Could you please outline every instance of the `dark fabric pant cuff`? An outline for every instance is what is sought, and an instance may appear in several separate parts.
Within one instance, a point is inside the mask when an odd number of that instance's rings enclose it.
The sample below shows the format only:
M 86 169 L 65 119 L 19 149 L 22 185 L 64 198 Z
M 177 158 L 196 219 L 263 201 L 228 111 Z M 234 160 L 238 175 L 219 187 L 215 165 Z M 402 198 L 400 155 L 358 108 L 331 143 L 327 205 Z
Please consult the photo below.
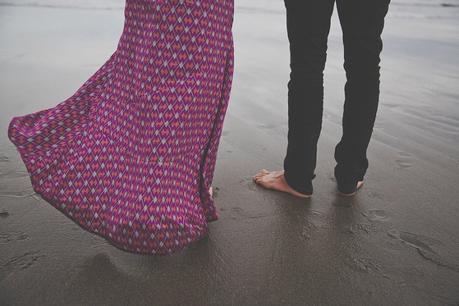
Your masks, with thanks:
M 305 179 L 298 179 L 292 176 L 288 171 L 284 171 L 284 176 L 287 183 L 291 188 L 300 193 L 307 195 L 309 195 L 313 193 L 313 188 L 312 181 L 316 176 L 314 173 L 313 177 L 308 181 L 303 180 Z
M 363 175 L 356 175 L 348 176 L 350 175 L 345 176 L 340 173 L 341 172 L 338 166 L 335 169 L 335 176 L 338 188 L 338 189 L 341 193 L 348 194 L 355 192 L 357 187 L 357 183 L 360 181 L 363 181 Z

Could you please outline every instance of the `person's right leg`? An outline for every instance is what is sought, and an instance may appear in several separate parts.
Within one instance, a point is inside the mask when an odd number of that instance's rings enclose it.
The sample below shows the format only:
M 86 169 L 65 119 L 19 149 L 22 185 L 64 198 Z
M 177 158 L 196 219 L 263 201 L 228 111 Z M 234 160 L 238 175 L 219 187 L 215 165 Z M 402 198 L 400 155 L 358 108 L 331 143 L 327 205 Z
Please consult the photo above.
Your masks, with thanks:
M 327 42 L 330 26 L 330 21 L 334 5 L 334 0 L 285 0 L 287 12 L 287 28 L 290 45 L 291 65 L 291 71 L 289 84 L 288 105 L 289 124 L 287 153 L 284 162 L 284 172 L 277 171 L 273 172 L 263 171 L 254 177 L 255 181 L 264 187 L 290 193 L 296 195 L 309 195 L 313 193 L 312 180 L 315 175 L 317 143 L 321 131 L 323 107 L 323 73 L 326 60 Z

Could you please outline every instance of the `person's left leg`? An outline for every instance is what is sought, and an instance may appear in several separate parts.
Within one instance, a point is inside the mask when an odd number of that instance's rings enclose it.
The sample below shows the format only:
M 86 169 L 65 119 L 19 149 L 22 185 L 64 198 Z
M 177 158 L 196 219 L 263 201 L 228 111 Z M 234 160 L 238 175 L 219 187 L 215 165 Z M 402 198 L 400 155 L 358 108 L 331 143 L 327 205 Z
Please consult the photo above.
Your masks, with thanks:
M 335 149 L 335 157 L 337 164 L 335 171 L 339 191 L 344 194 L 353 195 L 362 184 L 364 176 L 368 167 L 367 150 L 372 133 L 378 107 L 380 78 L 380 54 L 382 50 L 382 41 L 381 36 L 384 25 L 384 19 L 388 10 L 390 0 L 337 0 L 337 8 L 343 32 L 344 53 L 347 82 L 345 86 L 345 99 L 343 119 L 342 123 L 343 129 L 343 137 Z

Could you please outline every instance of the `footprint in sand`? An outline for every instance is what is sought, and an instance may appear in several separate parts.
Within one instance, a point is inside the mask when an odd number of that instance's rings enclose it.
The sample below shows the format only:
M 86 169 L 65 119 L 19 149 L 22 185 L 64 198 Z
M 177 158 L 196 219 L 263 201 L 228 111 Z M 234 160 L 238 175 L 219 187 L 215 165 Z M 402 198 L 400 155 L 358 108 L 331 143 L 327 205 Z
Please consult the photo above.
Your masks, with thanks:
M 0 234 L 0 243 L 8 243 L 14 241 L 20 241 L 29 239 L 29 236 L 26 234 L 22 232 L 11 232 L 9 233 L 4 233 Z
M 1 153 L 0 154 L 0 162 L 8 162 L 9 160 L 9 159 L 5 154 Z
M 41 258 L 46 256 L 37 252 L 27 252 L 17 256 L 12 257 L 5 261 L 0 263 L 0 281 L 10 273 L 16 270 L 23 270 L 28 268 L 32 266 Z
M 0 216 L 1 218 L 5 218 L 9 216 L 9 212 L 7 210 L 3 209 L 1 210 L 0 211 Z
M 346 264 L 352 269 L 355 271 L 373 274 L 374 273 L 378 273 L 384 275 L 382 267 L 376 262 L 373 259 L 369 258 L 357 258 L 351 257 L 347 260 Z
M 366 217 L 369 221 L 379 221 L 384 222 L 388 220 L 389 220 L 389 218 L 387 214 L 384 210 L 378 209 L 373 209 L 366 212 L 362 212 L 362 215 Z
M 357 223 L 352 225 L 349 227 L 349 233 L 353 234 L 362 233 L 367 234 L 376 233 L 377 231 L 377 230 L 376 226 L 372 224 L 361 223 Z
M 400 151 L 402 152 L 398 152 L 398 156 L 397 157 L 396 162 L 398 166 L 398 169 L 404 169 L 412 167 L 413 163 L 412 162 L 412 155 L 406 152 Z

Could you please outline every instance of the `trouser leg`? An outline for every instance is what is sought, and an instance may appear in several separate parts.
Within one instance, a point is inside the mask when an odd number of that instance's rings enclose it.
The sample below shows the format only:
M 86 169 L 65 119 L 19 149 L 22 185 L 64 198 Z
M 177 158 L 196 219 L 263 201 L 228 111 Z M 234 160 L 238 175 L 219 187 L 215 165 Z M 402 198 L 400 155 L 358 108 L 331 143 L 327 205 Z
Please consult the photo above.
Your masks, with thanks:
M 316 164 L 317 142 L 321 131 L 323 107 L 323 73 L 326 60 L 327 42 L 330 26 L 330 21 L 333 10 L 334 0 L 285 0 L 287 12 L 287 27 L 290 46 L 290 63 L 291 69 L 290 80 L 288 84 L 288 145 L 287 152 L 284 162 L 285 177 L 289 185 L 294 189 L 303 193 L 312 193 L 312 181 Z
M 379 102 L 380 68 L 380 54 L 382 50 L 382 43 L 381 36 L 384 25 L 384 21 L 389 5 L 389 0 L 337 0 L 337 7 L 343 34 L 344 52 L 346 77 L 344 110 L 342 122 L 343 134 L 341 140 L 335 148 L 335 158 L 337 162 L 335 169 L 335 174 L 338 184 L 344 189 L 353 189 L 358 181 L 363 179 L 368 167 L 367 150 L 373 129 Z

